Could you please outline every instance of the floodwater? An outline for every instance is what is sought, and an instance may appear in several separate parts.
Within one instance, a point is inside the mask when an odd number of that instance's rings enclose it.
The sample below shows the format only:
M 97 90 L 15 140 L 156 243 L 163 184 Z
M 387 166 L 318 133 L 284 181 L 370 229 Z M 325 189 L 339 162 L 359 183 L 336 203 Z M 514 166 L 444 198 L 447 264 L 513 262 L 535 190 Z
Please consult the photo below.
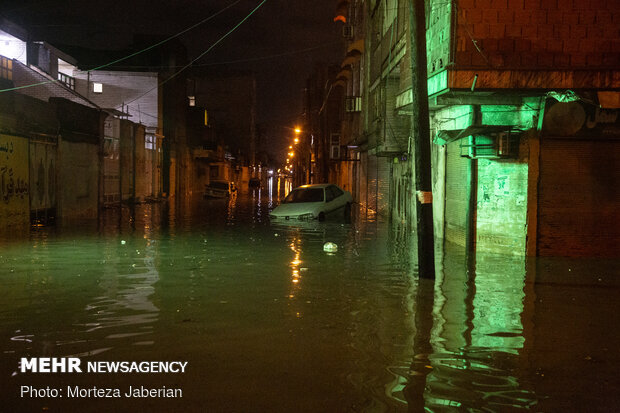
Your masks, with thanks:
M 620 412 L 619 260 L 523 259 L 483 254 L 467 261 L 458 247 L 438 248 L 436 282 L 417 278 L 414 254 L 406 232 L 359 209 L 350 223 L 338 216 L 320 222 L 271 224 L 267 215 L 285 188 L 281 186 L 236 196 L 230 200 L 204 200 L 188 205 L 148 204 L 106 212 L 102 224 L 85 223 L 35 229 L 26 237 L 4 237 L 0 243 L 0 339 L 1 411 L 14 412 L 486 412 L 530 411 L 541 412 Z M 184 373 L 21 373 L 19 367 L 21 357 L 79 357 L 84 368 L 87 362 L 187 361 Z M 181 389 L 176 397 L 123 397 L 128 388 Z M 94 389 L 119 389 L 122 397 L 71 396 L 68 389 Z M 326 253 L 322 246 L 329 241 L 339 245 L 336 253 Z M 46 396 L 46 389 L 60 391 L 58 398 Z

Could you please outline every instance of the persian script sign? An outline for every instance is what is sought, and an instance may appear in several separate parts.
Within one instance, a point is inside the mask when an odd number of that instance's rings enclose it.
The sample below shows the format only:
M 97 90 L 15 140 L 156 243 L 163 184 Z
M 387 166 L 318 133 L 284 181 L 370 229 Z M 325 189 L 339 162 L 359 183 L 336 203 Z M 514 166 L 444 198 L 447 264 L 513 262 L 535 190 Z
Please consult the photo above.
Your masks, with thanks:
M 18 215 L 28 215 L 29 211 L 29 179 L 28 156 L 28 140 L 25 138 L 0 134 L 0 218 L 10 219 L 12 217 Z

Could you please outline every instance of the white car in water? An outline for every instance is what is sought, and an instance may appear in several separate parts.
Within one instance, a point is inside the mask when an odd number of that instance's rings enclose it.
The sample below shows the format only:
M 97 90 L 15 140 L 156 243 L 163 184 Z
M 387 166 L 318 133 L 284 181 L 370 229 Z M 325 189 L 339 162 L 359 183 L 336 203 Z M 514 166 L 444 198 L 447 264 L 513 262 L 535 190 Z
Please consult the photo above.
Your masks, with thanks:
M 326 215 L 334 211 L 342 210 L 345 217 L 350 216 L 351 209 L 352 197 L 350 193 L 333 184 L 313 184 L 311 185 L 303 185 L 292 190 L 286 197 L 278 207 L 271 211 L 270 217 L 277 220 L 284 219 L 297 219 L 306 220 L 317 219 L 321 221 L 325 219 Z

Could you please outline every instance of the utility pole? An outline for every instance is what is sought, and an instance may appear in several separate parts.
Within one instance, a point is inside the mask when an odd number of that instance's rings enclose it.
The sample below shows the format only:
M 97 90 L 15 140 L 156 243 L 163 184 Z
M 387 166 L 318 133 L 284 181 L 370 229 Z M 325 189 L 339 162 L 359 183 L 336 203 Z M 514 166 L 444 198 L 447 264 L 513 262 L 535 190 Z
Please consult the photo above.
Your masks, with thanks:
M 417 248 L 419 277 L 435 279 L 433 217 L 431 167 L 430 132 L 427 81 L 426 33 L 425 0 L 409 0 L 410 47 L 412 82 L 412 125 L 413 153 L 415 165 L 416 219 Z

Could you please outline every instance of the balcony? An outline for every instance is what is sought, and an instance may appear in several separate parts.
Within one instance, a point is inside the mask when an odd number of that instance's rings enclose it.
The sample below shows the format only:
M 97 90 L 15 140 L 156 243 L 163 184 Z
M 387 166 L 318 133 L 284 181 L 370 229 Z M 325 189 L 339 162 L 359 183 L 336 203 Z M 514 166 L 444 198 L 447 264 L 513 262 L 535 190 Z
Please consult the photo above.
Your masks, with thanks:
M 58 80 L 66 86 L 72 90 L 75 90 L 75 78 L 60 72 L 58 74 Z

